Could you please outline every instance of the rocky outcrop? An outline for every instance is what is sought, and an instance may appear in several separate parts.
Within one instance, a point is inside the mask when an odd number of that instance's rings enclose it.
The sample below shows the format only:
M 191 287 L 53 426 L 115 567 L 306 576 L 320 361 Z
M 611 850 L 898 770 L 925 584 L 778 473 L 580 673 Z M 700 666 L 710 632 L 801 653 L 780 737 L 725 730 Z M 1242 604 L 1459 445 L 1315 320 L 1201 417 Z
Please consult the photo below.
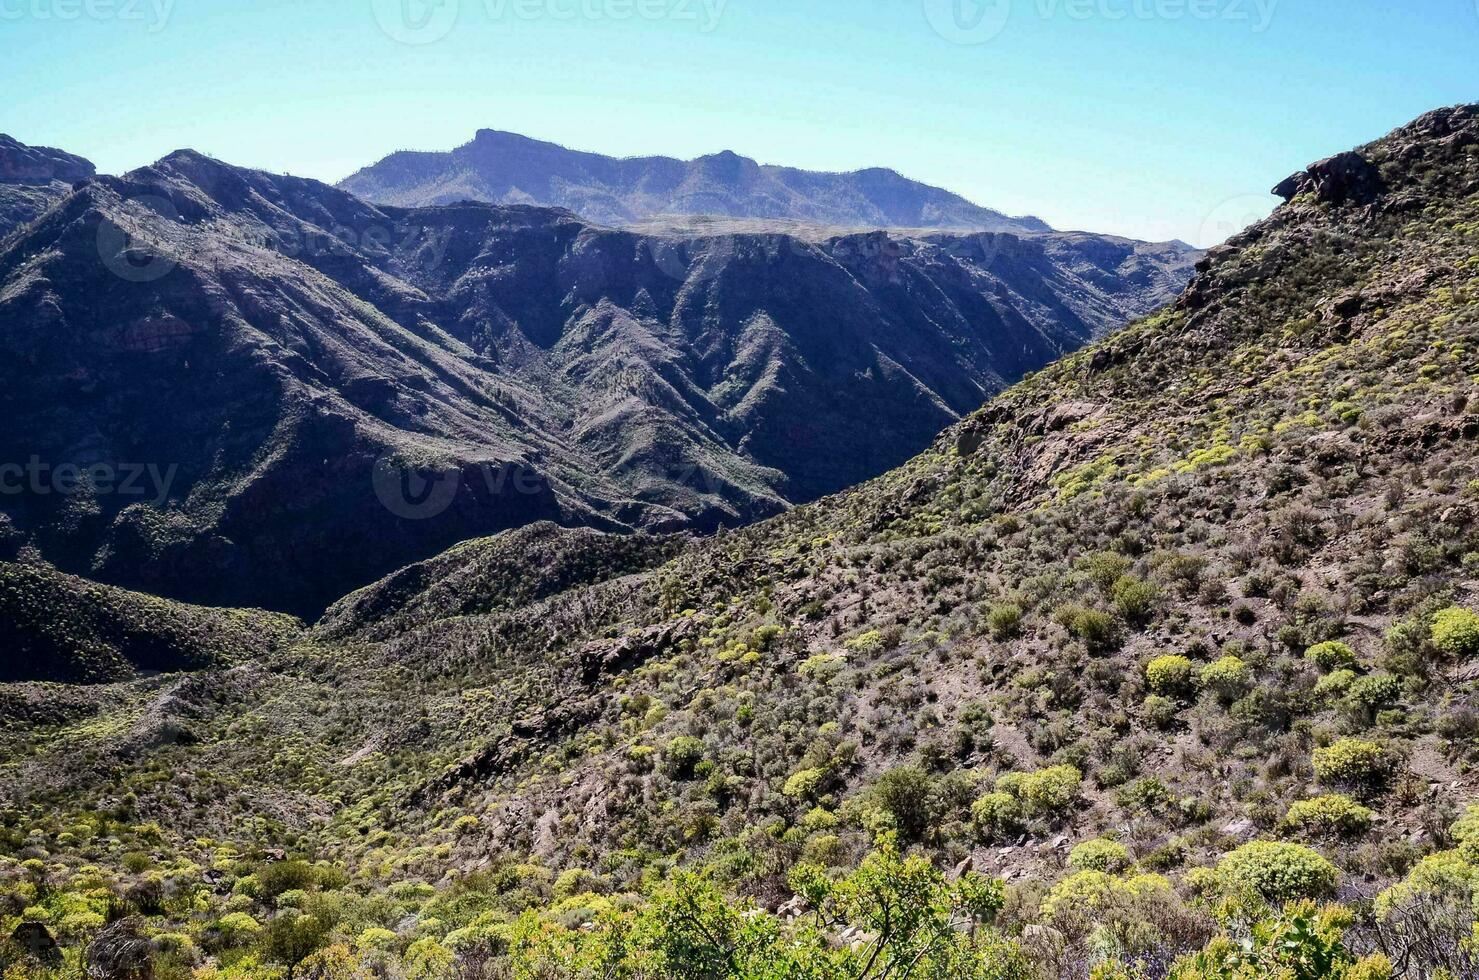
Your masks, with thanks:
M 1272 193 L 1283 198 L 1287 202 L 1302 194 L 1311 194 L 1320 202 L 1338 206 L 1346 204 L 1370 204 L 1383 191 L 1383 183 L 1378 169 L 1355 151 L 1348 151 L 1313 164 L 1307 169 L 1288 178 L 1273 189 Z
M 91 178 L 95 173 L 95 167 L 84 158 L 52 148 L 28 146 L 5 134 L 0 134 L 0 239 L 13 229 L 34 219 L 71 190 L 73 184 Z

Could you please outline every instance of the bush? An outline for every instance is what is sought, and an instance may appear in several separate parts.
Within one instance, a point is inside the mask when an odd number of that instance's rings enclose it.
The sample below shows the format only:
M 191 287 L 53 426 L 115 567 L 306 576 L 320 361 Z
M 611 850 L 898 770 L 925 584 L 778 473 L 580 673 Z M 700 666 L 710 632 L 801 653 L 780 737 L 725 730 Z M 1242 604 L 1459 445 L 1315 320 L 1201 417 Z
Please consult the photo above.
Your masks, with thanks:
M 1347 645 L 1338 641 L 1328 641 L 1311 646 L 1306 652 L 1305 657 L 1311 661 L 1322 671 L 1328 671 L 1340 668 L 1351 668 L 1357 665 L 1356 653 Z
M 1247 689 L 1251 681 L 1251 671 L 1242 659 L 1228 655 L 1202 669 L 1199 680 L 1204 688 L 1212 691 L 1225 700 L 1232 700 L 1242 695 Z
M 920 841 L 938 818 L 938 800 L 933 779 L 924 770 L 914 766 L 900 766 L 883 774 L 874 785 L 871 794 L 874 802 L 889 818 L 892 825 L 906 841 Z
M 992 608 L 986 618 L 987 628 L 994 638 L 1000 640 L 1010 639 L 1019 635 L 1024 614 L 1021 606 L 1014 603 L 1003 603 Z
M 1021 801 L 1011 794 L 1003 791 L 995 791 L 980 797 L 971 807 L 972 818 L 980 834 L 987 839 L 997 839 L 1020 831 L 1026 819 L 1026 811 Z
M 303 860 L 287 860 L 264 865 L 256 872 L 260 883 L 260 897 L 272 900 L 284 892 L 294 890 L 306 891 L 314 889 L 318 883 L 318 873 L 314 866 Z
M 1117 613 L 1129 622 L 1139 622 L 1148 618 L 1159 595 L 1159 591 L 1153 583 L 1132 575 L 1124 575 L 1115 582 L 1112 589 L 1112 601 Z
M 1160 729 L 1167 729 L 1175 722 L 1180 706 L 1176 700 L 1158 695 L 1153 694 L 1146 697 L 1142 706 L 1142 713 L 1147 724 Z
M 1346 836 L 1364 833 L 1371 825 L 1374 814 L 1372 810 L 1343 795 L 1331 794 L 1300 801 L 1291 805 L 1285 819 L 1291 826 L 1310 833 L 1334 836 Z
M 1086 870 L 1116 873 L 1125 869 L 1131 864 L 1131 856 L 1128 848 L 1116 841 L 1101 838 L 1084 842 L 1074 847 L 1070 852 L 1067 865 L 1075 870 L 1082 871 Z
M 672 778 L 678 780 L 687 780 L 693 778 L 696 767 L 703 757 L 703 743 L 693 736 L 677 736 L 667 743 L 663 750 L 664 770 Z
M 801 800 L 815 800 L 817 796 L 825 775 L 822 769 L 817 768 L 801 769 L 789 777 L 783 787 L 782 793 L 788 797 Z
M 1399 679 L 1385 672 L 1366 676 L 1352 682 L 1348 690 L 1348 698 L 1352 704 L 1369 712 L 1374 712 L 1401 699 L 1402 688 Z
M 1227 882 L 1253 889 L 1273 904 L 1328 895 L 1334 891 L 1338 878 L 1336 867 L 1315 851 L 1298 844 L 1269 841 L 1254 841 L 1240 847 L 1224 856 L 1217 866 L 1218 873 Z
M 1165 696 L 1181 694 L 1190 689 L 1193 675 L 1193 663 L 1186 657 L 1179 655 L 1166 655 L 1154 659 L 1146 666 L 1146 677 L 1151 690 L 1157 694 Z
M 1470 610 L 1457 607 L 1451 607 L 1436 613 L 1433 618 L 1431 637 L 1433 644 L 1445 653 L 1456 658 L 1465 659 L 1479 655 L 1479 615 Z
M 1374 742 L 1351 738 L 1342 738 L 1328 747 L 1314 749 L 1313 762 L 1316 775 L 1324 783 L 1335 785 L 1371 787 L 1384 783 L 1391 773 L 1391 762 L 1384 747 Z
M 1083 777 L 1081 771 L 1072 766 L 1058 765 L 1031 773 L 1008 773 L 997 779 L 996 790 L 1012 795 L 1023 803 L 1030 815 L 1037 817 L 1050 817 L 1062 815 L 1078 800 Z
M 1331 700 L 1344 696 L 1348 691 L 1358 676 L 1354 671 L 1342 668 L 1333 671 L 1321 677 L 1314 687 L 1314 692 L 1317 697 Z
M 1116 795 L 1116 804 L 1128 811 L 1153 816 L 1166 811 L 1176 800 L 1170 789 L 1160 780 L 1154 777 L 1144 777 L 1120 789 Z

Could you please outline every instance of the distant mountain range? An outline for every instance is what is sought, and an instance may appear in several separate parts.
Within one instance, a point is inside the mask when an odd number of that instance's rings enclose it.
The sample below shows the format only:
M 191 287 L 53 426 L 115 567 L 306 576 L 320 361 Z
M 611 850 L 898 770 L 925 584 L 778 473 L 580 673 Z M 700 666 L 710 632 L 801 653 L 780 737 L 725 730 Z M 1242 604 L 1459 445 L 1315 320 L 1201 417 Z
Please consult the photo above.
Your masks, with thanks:
M 953 193 L 906 178 L 889 169 L 873 168 L 850 173 L 824 173 L 763 164 L 729 151 L 685 161 L 662 156 L 619 158 L 575 150 L 511 133 L 483 129 L 468 143 L 448 152 L 401 151 L 355 173 L 337 186 L 371 202 L 403 206 L 424 206 L 468 201 L 562 207 L 596 223 L 621 226 L 668 216 L 704 214 L 728 217 L 789 220 L 847 228 L 892 228 L 1046 232 L 1051 227 L 1035 217 L 1014 217 L 977 205 Z
M 702 531 L 744 523 L 853 484 L 902 462 L 1002 386 L 1175 297 L 1199 252 L 1082 233 L 857 234 L 811 240 L 773 233 L 672 238 L 596 227 L 564 210 L 476 203 L 424 208 L 377 206 L 318 182 L 237 168 L 186 150 L 128 174 L 87 179 L 0 241 L 0 462 L 93 468 L 112 476 L 145 466 L 133 496 L 83 480 L 75 490 L 0 495 L 0 558 L 39 556 L 72 573 L 190 601 L 314 613 L 352 588 L 467 538 L 544 520 L 611 530 Z M 422 500 L 426 486 L 451 486 L 447 499 Z

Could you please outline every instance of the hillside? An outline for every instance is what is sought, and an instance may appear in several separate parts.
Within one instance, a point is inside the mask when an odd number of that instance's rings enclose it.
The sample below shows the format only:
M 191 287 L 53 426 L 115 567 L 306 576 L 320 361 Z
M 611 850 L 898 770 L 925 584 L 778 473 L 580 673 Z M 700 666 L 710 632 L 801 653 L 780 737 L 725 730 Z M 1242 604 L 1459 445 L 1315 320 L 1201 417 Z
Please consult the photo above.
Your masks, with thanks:
M 511 133 L 483 129 L 470 142 L 447 152 L 400 151 L 355 173 L 337 185 L 371 202 L 403 206 L 450 204 L 468 200 L 565 208 L 592 222 L 616 226 L 693 215 L 796 221 L 851 229 L 922 228 L 1027 233 L 1051 231 L 1039 218 L 1010 216 L 974 204 L 950 192 L 904 178 L 894 171 L 877 168 L 848 173 L 824 173 L 759 163 L 730 151 L 683 161 L 667 157 L 618 158 L 574 150 Z
M 759 524 L 696 541 L 656 568 L 633 554 L 520 591 L 478 556 L 515 552 L 504 537 L 388 579 L 340 605 L 308 641 L 240 668 L 177 677 L 193 737 L 139 754 L 116 735 L 137 715 L 170 716 L 156 681 L 87 689 L 95 718 L 0 730 L 4 923 L 43 922 L 72 950 L 91 941 L 116 897 L 133 916 L 113 936 L 152 934 L 161 970 L 204 964 L 247 977 L 403 968 L 426 976 L 639 977 L 1218 978 L 1472 977 L 1479 836 L 1479 471 L 1479 106 L 1439 111 L 1284 181 L 1282 208 L 1208 256 L 1178 303 L 1030 376 L 942 435 L 921 455 L 878 479 Z M 532 568 L 559 568 L 563 541 L 540 534 Z
M 874 233 L 813 241 L 763 234 L 673 239 L 596 228 L 562 211 L 474 204 L 424 209 L 380 208 L 313 181 L 248 171 L 183 150 L 129 175 L 88 180 L 0 247 L 1 459 L 37 462 L 23 492 L 0 497 L 0 559 L 32 547 L 61 570 L 186 601 L 271 608 L 314 617 L 343 593 L 459 542 L 544 520 L 609 530 L 702 531 L 749 522 L 866 479 L 902 462 L 1005 384 L 1170 299 L 1199 253 L 1099 236 L 981 234 L 916 238 Z M 51 493 L 72 468 L 101 476 Z
M 139 672 L 169 672 L 217 667 L 264 655 L 291 644 L 302 631 L 302 624 L 285 616 L 250 610 L 224 610 L 190 606 L 97 584 L 42 568 L 0 562 L 0 645 L 6 652 L 0 663 L 0 682 L 37 681 L 92 683 L 127 679 Z

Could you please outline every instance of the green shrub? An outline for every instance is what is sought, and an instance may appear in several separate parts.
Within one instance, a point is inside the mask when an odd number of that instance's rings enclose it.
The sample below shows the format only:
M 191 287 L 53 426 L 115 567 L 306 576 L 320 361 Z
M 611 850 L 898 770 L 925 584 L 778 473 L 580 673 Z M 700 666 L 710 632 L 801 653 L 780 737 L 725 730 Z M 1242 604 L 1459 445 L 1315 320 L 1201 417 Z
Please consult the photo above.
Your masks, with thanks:
M 703 757 L 703 743 L 694 736 L 677 736 L 667 743 L 663 750 L 664 771 L 672 778 L 678 780 L 688 780 L 693 778 L 697 766 Z
M 1479 843 L 1479 804 L 1470 804 L 1461 818 L 1453 824 L 1450 831 L 1452 837 L 1461 843 Z
M 1382 784 L 1390 775 L 1392 764 L 1387 752 L 1380 744 L 1360 739 L 1342 738 L 1327 747 L 1314 749 L 1313 762 L 1316 775 L 1324 783 L 1335 785 L 1370 787 Z
M 1100 610 L 1070 604 L 1059 607 L 1054 613 L 1054 619 L 1073 636 L 1081 640 L 1092 650 L 1105 649 L 1113 645 L 1117 637 L 1117 625 L 1113 616 Z
M 994 791 L 981 796 L 971 807 L 971 816 L 980 834 L 987 839 L 996 839 L 1020 832 L 1027 818 L 1026 808 L 1017 797 L 1004 791 Z
M 1312 834 L 1335 836 L 1348 836 L 1363 833 L 1370 827 L 1374 816 L 1373 811 L 1344 795 L 1330 794 L 1296 802 L 1290 806 L 1285 819 L 1291 826 Z
M 1175 721 L 1180 708 L 1180 703 L 1173 699 L 1159 695 L 1153 694 L 1146 697 L 1142 705 L 1142 714 L 1147 724 L 1160 729 L 1169 728 Z
M 1124 575 L 1114 583 L 1111 593 L 1112 602 L 1117 613 L 1129 622 L 1140 622 L 1149 617 L 1159 596 L 1159 590 L 1153 583 L 1132 575 Z
M 1323 699 L 1333 700 L 1344 696 L 1358 676 L 1354 671 L 1348 669 L 1340 668 L 1322 676 L 1316 684 L 1314 690 L 1316 696 Z
M 934 781 L 923 769 L 915 766 L 899 766 L 883 774 L 872 788 L 871 797 L 906 841 L 920 841 L 938 818 L 938 798 Z
M 1167 810 L 1175 801 L 1173 793 L 1162 781 L 1154 777 L 1144 777 L 1120 789 L 1116 794 L 1116 804 L 1128 811 L 1148 815 L 1158 815 Z
M 1068 865 L 1075 870 L 1089 870 L 1113 873 L 1118 873 L 1131 865 L 1131 856 L 1129 850 L 1122 843 L 1108 839 L 1100 838 L 1080 843 L 1071 850 L 1068 859 Z
M 1077 768 L 1067 765 L 1058 765 L 1031 773 L 1008 773 L 997 779 L 996 790 L 1013 795 L 1024 804 L 1029 814 L 1036 817 L 1052 817 L 1062 815 L 1079 800 L 1083 776 Z
M 1322 671 L 1328 671 L 1340 668 L 1354 668 L 1358 662 L 1355 652 L 1347 645 L 1338 641 L 1328 641 L 1311 646 L 1305 653 L 1306 658 L 1312 662 Z
M 1215 662 L 1204 667 L 1200 674 L 1201 687 L 1212 691 L 1225 700 L 1235 699 L 1245 692 L 1251 682 L 1252 676 L 1251 670 L 1241 658 L 1231 655 L 1223 657 Z
M 1224 856 L 1217 866 L 1218 874 L 1228 882 L 1253 889 L 1271 903 L 1278 904 L 1299 899 L 1326 896 L 1334 891 L 1338 878 L 1336 867 L 1315 851 L 1298 844 L 1270 841 L 1254 841 L 1240 847 Z
M 785 796 L 800 800 L 814 800 L 817 796 L 825 775 L 822 769 L 816 768 L 810 768 L 797 771 L 788 778 L 782 791 Z
M 1024 614 L 1022 607 L 1015 603 L 1004 603 L 992 607 L 986 618 L 987 627 L 991 635 L 998 640 L 1010 639 L 1019 635 Z
M 260 883 L 260 894 L 262 898 L 273 899 L 284 892 L 292 890 L 313 890 L 318 884 L 318 871 L 312 864 L 302 860 L 288 860 L 267 864 L 258 869 L 257 876 Z
M 1152 692 L 1165 696 L 1179 695 L 1189 690 L 1192 684 L 1194 666 L 1191 660 L 1183 656 L 1173 654 L 1154 658 L 1146 667 L 1146 678 Z
M 1452 657 L 1464 659 L 1479 655 L 1479 614 L 1465 608 L 1451 607 L 1435 613 L 1430 637 L 1434 645 Z
M 1366 676 L 1352 682 L 1348 690 L 1347 697 L 1352 704 L 1369 712 L 1373 712 L 1400 700 L 1402 689 L 1401 683 L 1398 678 L 1386 673 L 1379 673 Z

